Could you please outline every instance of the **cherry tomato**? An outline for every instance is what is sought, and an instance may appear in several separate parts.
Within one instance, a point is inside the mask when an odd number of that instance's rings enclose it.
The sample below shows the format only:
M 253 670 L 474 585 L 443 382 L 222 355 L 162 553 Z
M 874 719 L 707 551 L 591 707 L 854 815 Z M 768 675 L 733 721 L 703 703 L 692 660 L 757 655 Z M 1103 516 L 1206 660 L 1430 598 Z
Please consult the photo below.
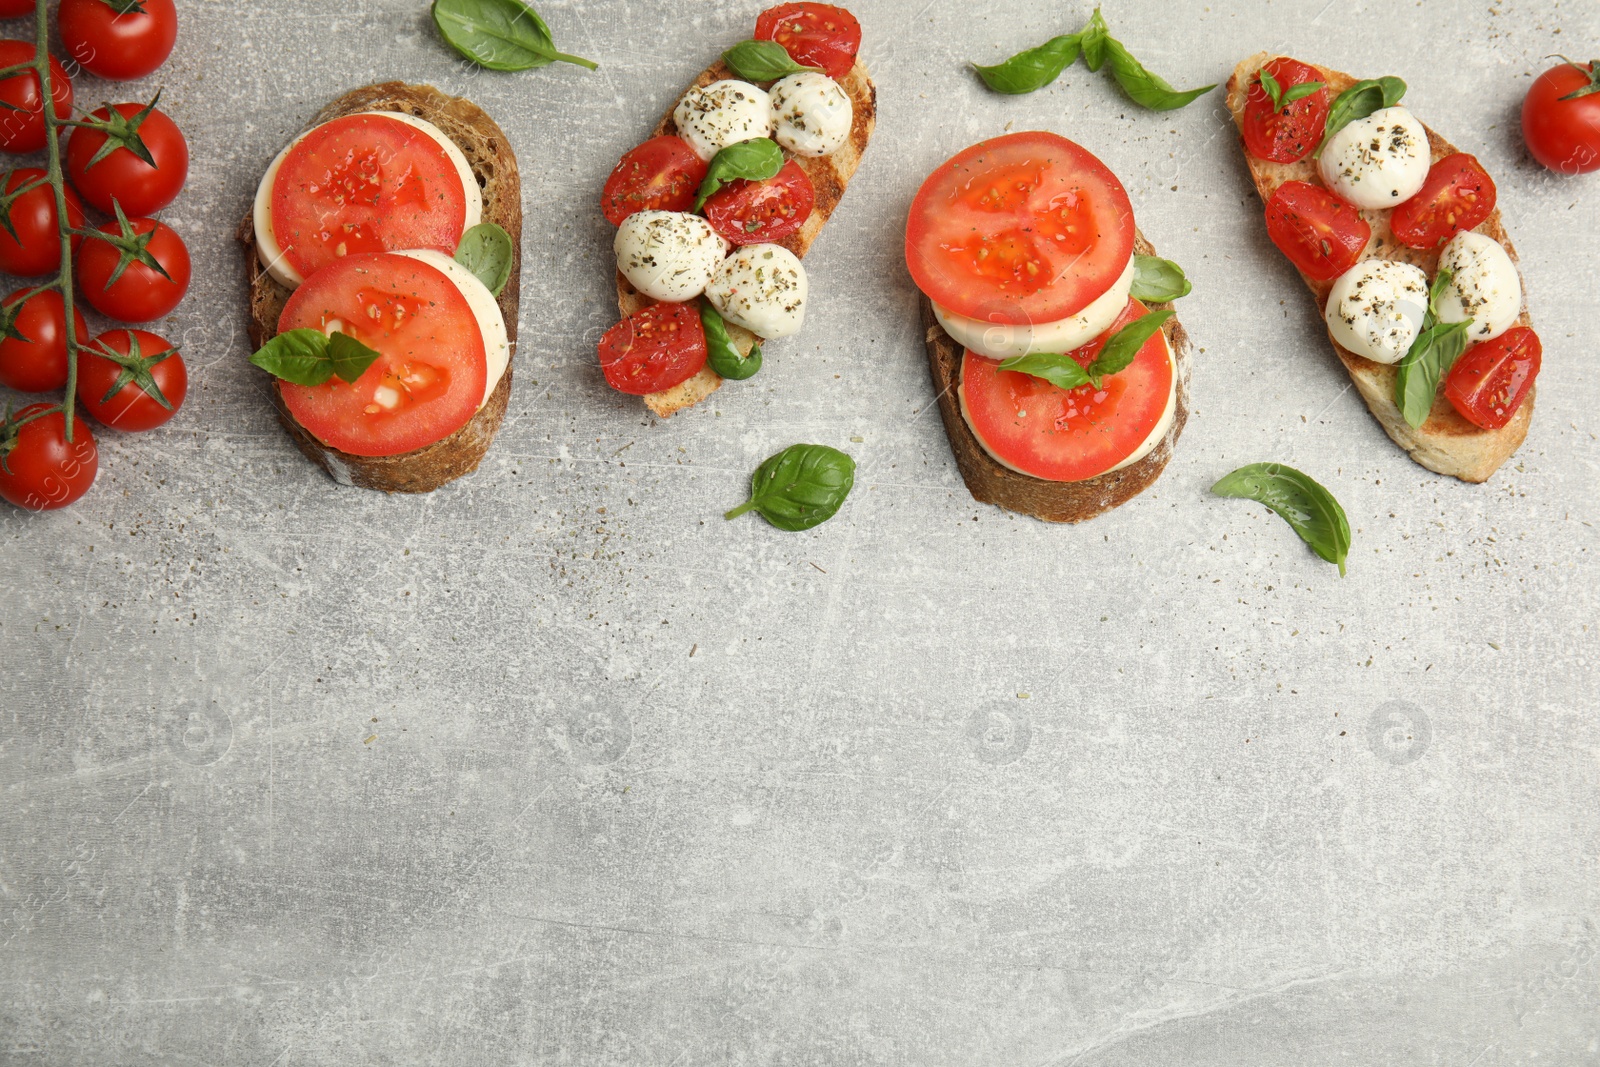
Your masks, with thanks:
M 1585 66 L 1566 63 L 1546 71 L 1535 80 L 1524 100 L 1521 118 L 1524 138 L 1531 153 L 1544 167 L 1566 174 L 1586 173 L 1600 170 L 1600 90 L 1600 61 Z M 1573 99 L 1562 99 L 1586 90 L 1590 91 Z
M 1458 152 L 1433 164 L 1423 187 L 1417 194 L 1394 209 L 1390 221 L 1393 232 L 1402 243 L 1414 249 L 1436 248 L 1446 242 L 1457 232 L 1474 229 L 1488 217 L 1496 205 L 1497 191 L 1494 182 L 1474 157 Z
M 75 126 L 66 145 L 67 174 L 84 199 L 107 215 L 114 214 L 113 199 L 131 216 L 147 216 L 171 204 L 183 187 L 188 173 L 189 155 L 186 139 L 175 123 L 161 111 L 153 110 L 140 121 L 136 132 L 154 161 L 154 167 L 125 147 L 117 147 L 97 162 L 92 161 L 109 139 L 103 131 Z M 121 119 L 133 120 L 145 107 L 134 102 L 114 105 Z M 91 114 L 90 119 L 105 122 L 110 114 L 104 106 Z
M 606 380 L 615 389 L 631 395 L 646 395 L 676 386 L 699 372 L 708 359 L 707 343 L 698 310 L 692 304 L 660 303 L 643 308 L 607 331 L 598 344 L 599 361 Z
M 173 0 L 139 0 L 139 11 L 120 12 L 105 0 L 62 0 L 58 15 L 61 37 L 68 53 L 89 72 L 108 79 L 125 80 L 139 78 L 154 72 L 167 60 L 176 38 L 177 15 Z
M 1371 236 L 1371 227 L 1355 208 L 1321 187 L 1298 181 L 1289 181 L 1280 186 L 1267 203 L 1265 213 L 1267 230 L 1275 245 L 1308 277 L 1320 281 L 1333 281 L 1357 263 Z
M 633 214 L 643 210 L 688 211 L 693 207 L 699 186 L 706 176 L 709 164 L 698 157 L 683 140 L 675 136 L 663 135 L 639 145 L 624 155 L 607 180 L 602 195 L 602 212 L 612 225 L 619 225 Z
M 149 236 L 145 249 L 166 272 L 167 277 L 138 261 L 128 263 L 118 279 L 110 281 L 122 258 L 118 248 L 109 242 L 94 238 L 85 239 L 77 259 L 77 278 L 85 297 L 96 310 L 109 317 L 124 322 L 145 322 L 165 316 L 177 307 L 186 292 L 191 276 L 191 262 L 185 243 L 169 226 L 151 219 L 129 219 L 131 231 L 140 237 Z M 120 233 L 118 223 L 114 221 L 99 226 L 101 232 L 116 235 Z
M 1498 338 L 1471 346 L 1456 362 L 1445 379 L 1445 395 L 1460 414 L 1470 422 L 1487 429 L 1497 429 L 1506 425 L 1521 406 L 1541 367 L 1542 345 L 1536 333 L 1527 327 L 1516 327 Z
M 33 14 L 35 10 L 34 0 L 0 0 L 0 18 L 9 18 L 20 17 Z
M 861 40 L 861 28 L 855 17 L 844 8 L 820 3 L 783 4 L 767 10 L 758 17 L 755 39 L 774 41 L 783 46 L 793 60 L 803 66 L 820 67 L 830 78 L 842 79 L 852 70 Z
M 1250 153 L 1257 158 L 1276 163 L 1292 163 L 1301 160 L 1315 148 L 1322 138 L 1331 106 L 1330 95 L 1325 87 L 1307 96 L 1275 109 L 1258 75 L 1249 85 L 1243 125 L 1243 137 Z M 1316 68 L 1287 57 L 1279 57 L 1263 67 L 1277 82 L 1283 94 L 1298 85 L 1325 81 Z
M 64 300 L 56 290 L 25 289 L 8 295 L 1 306 L 0 322 L 10 319 L 9 327 L 0 341 L 0 383 L 22 392 L 45 392 L 63 388 L 68 378 L 68 358 Z M 84 344 L 88 337 L 87 325 L 81 313 L 74 308 L 75 339 Z
M 79 356 L 77 394 L 85 409 L 103 425 L 128 432 L 149 430 L 167 422 L 181 406 L 187 393 L 188 381 L 185 363 L 176 349 L 161 336 L 142 330 L 113 330 L 100 334 Z M 165 406 L 151 393 L 152 388 L 168 401 Z M 119 389 L 117 382 L 129 376 Z M 112 352 L 122 359 L 108 358 Z
M 11 205 L 10 218 L 16 233 L 16 238 L 0 226 L 0 271 L 20 277 L 34 277 L 55 273 L 60 268 L 61 248 L 55 195 L 49 184 L 42 184 L 18 197 Z M 6 181 L 5 190 L 9 193 L 45 178 L 47 172 L 36 168 L 15 169 Z M 86 223 L 81 201 L 72 189 L 65 188 L 69 225 L 80 230 Z M 83 239 L 74 237 L 71 246 L 76 250 Z M 4 112 L 0 109 L 0 123 L 4 122 Z
M 98 454 L 93 435 L 85 422 L 75 415 L 73 421 L 73 441 L 65 439 L 65 418 L 59 410 L 17 426 L 18 422 L 53 406 L 39 403 L 22 408 L 0 434 L 0 497 L 17 506 L 35 512 L 63 508 L 81 498 L 93 483 L 98 469 Z
M 37 151 L 46 145 L 46 132 L 43 108 L 43 95 L 37 73 L 29 71 L 0 80 L 0 150 L 19 154 Z M 52 56 L 49 63 L 55 114 L 60 119 L 70 119 L 74 97 L 72 82 L 58 61 Z M 0 68 L 33 62 L 37 49 L 31 43 L 15 40 L 0 40 Z
M 803 169 L 791 159 L 782 167 L 777 175 L 764 181 L 733 180 L 708 199 L 704 206 L 705 217 L 715 231 L 735 246 L 757 243 L 777 243 L 799 231 L 812 214 L 815 198 L 813 184 Z

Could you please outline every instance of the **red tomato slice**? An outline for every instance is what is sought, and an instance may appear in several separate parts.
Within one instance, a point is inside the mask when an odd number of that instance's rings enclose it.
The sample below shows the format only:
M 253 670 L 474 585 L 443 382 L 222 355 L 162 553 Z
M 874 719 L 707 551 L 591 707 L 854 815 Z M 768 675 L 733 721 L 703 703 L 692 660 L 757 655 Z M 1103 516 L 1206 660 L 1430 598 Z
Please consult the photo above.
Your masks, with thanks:
M 964 354 L 959 394 L 967 422 L 987 450 L 1004 464 L 1023 473 L 1049 481 L 1082 481 L 1109 471 L 1141 446 L 1160 423 L 1173 388 L 1173 367 L 1162 333 L 1153 335 L 1126 369 L 1103 379 L 1101 389 L 1088 385 L 1065 391 L 1037 377 L 999 369 L 1000 363 L 969 351 Z M 1069 355 L 1084 367 L 1093 362 L 1111 335 L 1149 311 L 1140 301 L 1132 300 L 1108 333 Z
M 698 189 L 708 170 L 708 163 L 700 159 L 682 138 L 664 134 L 639 145 L 624 155 L 606 182 L 602 195 L 602 209 L 605 217 L 612 225 L 619 225 L 634 213 L 645 210 L 690 211 L 694 204 Z
M 1275 245 L 1307 276 L 1317 281 L 1332 281 L 1357 264 L 1371 236 L 1371 227 L 1355 208 L 1321 187 L 1298 181 L 1289 181 L 1280 186 L 1266 204 L 1265 214 L 1268 233 Z
M 466 195 L 459 172 L 443 147 L 422 131 L 394 117 L 377 114 L 359 114 L 336 119 L 313 130 L 289 150 L 274 181 L 271 206 L 272 231 L 290 264 L 305 278 L 339 257 L 351 254 L 428 248 L 452 256 L 465 229 Z
M 413 451 L 448 437 L 471 419 L 481 405 L 487 381 L 487 359 L 481 328 L 465 297 L 450 279 L 435 267 L 406 256 L 382 253 L 349 255 L 317 272 L 294 291 L 279 320 L 279 332 L 300 328 L 345 332 L 381 354 L 354 384 L 335 378 L 314 388 L 281 382 L 282 395 L 291 413 L 317 439 L 344 452 L 362 456 L 387 456 Z
M 755 39 L 774 41 L 783 46 L 795 62 L 804 66 L 820 67 L 828 76 L 837 80 L 845 77 L 854 66 L 861 39 L 861 28 L 855 17 L 844 8 L 820 3 L 784 4 L 767 10 L 758 17 Z
M 1472 346 L 1457 361 L 1446 378 L 1445 395 L 1464 418 L 1482 428 L 1497 429 L 1506 425 L 1520 408 L 1540 369 L 1542 356 L 1542 345 L 1536 333 L 1527 327 L 1517 327 L 1498 338 Z
M 1460 231 L 1474 229 L 1486 219 L 1495 207 L 1498 192 L 1493 181 L 1474 156 L 1457 152 L 1433 164 L 1423 187 L 1417 194 L 1394 209 L 1390 221 L 1393 232 L 1402 243 L 1414 249 L 1434 248 L 1443 244 Z
M 795 161 L 789 160 L 772 179 L 756 182 L 739 179 L 732 181 L 708 199 L 704 207 L 705 217 L 715 231 L 734 246 L 779 242 L 799 231 L 811 215 L 815 200 L 814 187 L 808 175 Z
M 696 306 L 676 303 L 659 303 L 644 308 L 609 329 L 599 342 L 597 354 L 607 383 L 623 393 L 641 396 L 671 388 L 694 376 L 706 363 L 708 356 L 707 344 L 701 320 Z
M 1067 319 L 1109 290 L 1123 273 L 1133 253 L 1135 226 L 1131 204 L 1120 182 L 1103 163 L 1082 147 L 1051 132 L 1026 132 L 1002 136 L 964 150 L 937 169 L 922 186 L 912 204 L 906 233 L 906 263 L 916 284 L 932 301 L 961 316 L 1004 324 L 1029 325 Z
M 1250 153 L 1258 159 L 1286 164 L 1300 161 L 1315 148 L 1323 136 L 1332 102 L 1326 87 L 1276 110 L 1257 76 L 1248 88 L 1242 136 Z M 1285 93 L 1295 86 L 1324 80 L 1318 70 L 1291 58 L 1281 57 L 1266 64 L 1265 68 Z

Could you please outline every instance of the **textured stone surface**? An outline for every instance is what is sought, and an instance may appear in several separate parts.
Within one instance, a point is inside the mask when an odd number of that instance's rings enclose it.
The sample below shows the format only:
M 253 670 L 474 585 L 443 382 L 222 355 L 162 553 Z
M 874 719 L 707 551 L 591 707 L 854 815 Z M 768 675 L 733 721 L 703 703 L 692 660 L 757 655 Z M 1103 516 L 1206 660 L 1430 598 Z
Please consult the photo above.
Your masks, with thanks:
M 592 344 L 613 319 L 608 229 L 594 206 L 603 176 L 713 54 L 747 34 L 759 5 L 540 2 L 560 44 L 603 64 L 508 75 L 462 70 L 412 0 L 230 4 L 186 2 L 179 54 L 148 87 L 78 86 L 81 101 L 146 93 L 158 80 L 195 150 L 191 187 L 167 216 L 192 244 L 196 286 L 165 332 L 188 346 L 194 388 L 172 426 L 137 438 L 103 434 L 100 484 L 73 510 L 49 516 L 0 515 L 0 1064 L 394 1064 L 1473 1064 L 1600 1063 L 1600 725 L 1596 724 L 1600 393 L 1594 369 L 1600 184 L 1549 177 L 1520 148 L 1515 109 L 1546 53 L 1592 54 L 1600 23 L 1594 3 L 1112 5 L 1111 27 L 1174 85 L 1220 81 L 1243 53 L 1283 48 L 1355 73 L 1404 75 L 1416 110 L 1495 174 L 1547 349 L 1537 418 L 1516 460 L 1481 488 L 1430 476 L 1388 443 L 1348 386 L 1299 283 L 1269 245 L 1218 94 L 1174 115 L 1141 113 L 1080 66 L 1032 98 L 985 95 L 965 68 L 1078 26 L 1088 8 L 861 1 L 883 119 L 859 177 L 809 261 L 815 304 L 802 337 L 773 346 L 761 376 L 659 426 L 601 383 Z M 397 75 L 473 95 L 505 125 L 525 165 L 527 264 L 516 388 L 507 425 L 478 475 L 420 500 L 341 489 L 299 457 L 277 426 L 247 353 L 233 227 L 269 158 L 321 103 L 353 85 Z M 1125 180 L 1147 234 L 1196 281 L 1181 313 L 1198 346 L 1192 421 L 1168 474 L 1143 498 L 1082 528 L 1055 528 L 974 505 L 960 484 L 932 400 L 897 233 L 919 179 L 951 152 L 1009 126 L 1054 128 L 1099 152 Z M 858 489 L 838 519 L 806 535 L 721 519 L 761 458 L 799 439 L 847 447 L 859 461 Z M 1301 465 L 1337 491 L 1357 532 L 1344 581 L 1260 507 L 1205 494 L 1223 472 L 1265 458 Z

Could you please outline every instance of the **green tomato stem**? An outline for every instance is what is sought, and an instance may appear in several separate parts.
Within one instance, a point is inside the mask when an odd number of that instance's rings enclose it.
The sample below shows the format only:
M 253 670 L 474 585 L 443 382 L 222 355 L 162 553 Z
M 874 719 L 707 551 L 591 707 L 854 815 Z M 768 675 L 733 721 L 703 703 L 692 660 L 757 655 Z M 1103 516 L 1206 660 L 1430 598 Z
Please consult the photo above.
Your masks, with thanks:
M 76 335 L 72 265 L 72 239 L 74 233 L 69 220 L 61 158 L 60 129 L 64 122 L 56 115 L 50 65 L 48 8 L 46 0 L 36 0 L 36 54 L 32 65 L 39 78 L 47 147 L 47 179 L 53 188 L 57 213 L 61 255 L 57 284 L 62 295 L 68 358 L 68 377 L 60 410 L 63 414 L 65 439 L 70 443 L 73 439 L 73 431 L 80 342 Z

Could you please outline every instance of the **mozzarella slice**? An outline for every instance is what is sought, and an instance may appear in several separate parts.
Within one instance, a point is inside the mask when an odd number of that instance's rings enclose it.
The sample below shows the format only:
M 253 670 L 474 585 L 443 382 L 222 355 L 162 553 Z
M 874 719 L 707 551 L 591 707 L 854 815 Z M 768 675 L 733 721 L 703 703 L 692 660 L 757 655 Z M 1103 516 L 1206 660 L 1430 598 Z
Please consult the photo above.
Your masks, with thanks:
M 494 296 L 475 275 L 453 259 L 433 250 L 409 250 L 396 253 L 435 268 L 445 275 L 462 294 L 476 320 L 483 339 L 487 365 L 485 390 L 479 408 L 488 402 L 509 364 L 511 352 L 507 329 L 498 303 Z
M 723 317 L 765 339 L 775 339 L 793 335 L 802 329 L 808 292 L 808 279 L 803 265 L 790 251 L 776 244 L 756 244 L 739 248 L 722 263 L 706 290 L 706 297 Z
M 1523 301 L 1520 277 L 1504 248 L 1492 238 L 1471 231 L 1463 231 L 1450 240 L 1441 252 L 1438 269 L 1452 271 L 1451 281 L 1440 294 L 1437 306 L 1439 321 L 1446 323 L 1474 320 L 1467 337 L 1474 342 L 1494 339 L 1509 331 L 1520 315 Z
M 773 135 L 779 144 L 799 156 L 820 157 L 833 153 L 847 141 L 853 122 L 853 109 L 850 99 L 832 78 L 818 72 L 802 72 L 782 78 L 771 87 L 769 93 L 775 129 Z
M 1135 263 L 1131 254 L 1126 269 L 1110 289 L 1073 317 L 1054 322 L 1025 326 L 986 322 L 957 315 L 935 304 L 934 312 L 941 325 L 956 342 L 976 353 L 999 361 L 1032 353 L 1066 353 L 1089 343 L 1109 329 L 1127 305 L 1135 275 Z
M 754 85 L 736 80 L 722 80 L 703 87 L 692 88 L 679 102 L 673 114 L 678 134 L 703 159 L 709 161 L 723 148 L 733 143 L 770 136 L 772 129 L 772 110 L 768 94 Z
M 297 144 L 312 132 L 315 128 L 298 136 L 274 158 L 258 186 L 253 205 L 253 220 L 258 258 L 271 277 L 289 288 L 295 288 L 305 280 L 300 273 L 287 259 L 273 232 L 271 213 L 273 187 L 282 164 Z M 466 209 L 463 232 L 481 223 L 483 205 L 482 192 L 464 154 L 444 133 L 431 123 L 407 114 L 384 111 L 362 113 L 377 115 L 411 126 L 437 143 L 451 161 L 460 179 L 465 193 Z
M 703 217 L 685 212 L 642 211 L 629 216 L 620 226 L 613 242 L 619 270 L 636 289 L 654 300 L 677 303 L 687 301 L 703 293 L 728 252 L 728 246 Z
M 1383 364 L 1394 364 L 1404 357 L 1419 333 L 1427 311 L 1430 281 L 1421 269 L 1410 264 L 1371 258 L 1359 263 L 1340 277 L 1331 287 L 1324 318 L 1334 341 L 1350 352 Z
M 1321 153 L 1319 164 L 1324 182 L 1334 193 L 1357 207 L 1372 209 L 1394 208 L 1417 194 L 1425 183 L 1431 164 L 1431 150 L 1425 128 L 1406 108 L 1398 106 L 1378 110 L 1366 118 L 1354 120 L 1336 133 Z

